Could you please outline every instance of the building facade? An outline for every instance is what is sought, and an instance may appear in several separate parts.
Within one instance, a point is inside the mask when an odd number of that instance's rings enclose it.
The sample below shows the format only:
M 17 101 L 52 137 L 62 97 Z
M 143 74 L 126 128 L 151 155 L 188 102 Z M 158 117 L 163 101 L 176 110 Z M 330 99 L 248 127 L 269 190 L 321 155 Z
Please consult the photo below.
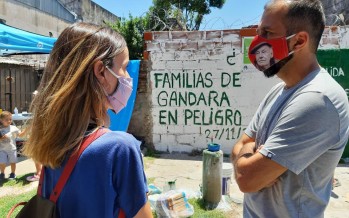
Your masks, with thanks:
M 103 24 L 109 22 L 113 23 L 120 18 L 98 5 L 90 0 L 0 0 L 0 22 L 10 26 L 30 32 L 42 35 L 56 38 L 65 28 L 75 22 L 82 21 L 99 24 Z M 15 55 L 5 58 L 0 56 L 0 109 L 11 111 L 16 107 L 21 111 L 28 111 L 31 100 L 33 91 L 37 89 L 48 55 L 39 54 L 41 55 Z

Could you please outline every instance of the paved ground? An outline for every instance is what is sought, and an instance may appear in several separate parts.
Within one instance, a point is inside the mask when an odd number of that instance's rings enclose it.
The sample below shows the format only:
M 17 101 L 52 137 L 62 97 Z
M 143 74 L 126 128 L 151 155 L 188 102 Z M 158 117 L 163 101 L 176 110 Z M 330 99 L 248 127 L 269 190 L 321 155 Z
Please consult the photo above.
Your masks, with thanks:
M 145 170 L 148 180 L 161 189 L 166 188 L 169 181 L 175 181 L 176 188 L 186 191 L 190 196 L 198 196 L 200 193 L 200 186 L 202 182 L 202 156 L 191 156 L 184 154 L 162 154 L 160 158 L 150 159 L 146 157 L 145 164 Z M 349 217 L 349 164 L 340 164 L 335 171 L 335 176 L 339 181 L 341 185 L 333 189 L 329 205 L 325 213 L 325 217 L 334 218 L 338 218 Z M 239 190 L 233 179 L 230 188 L 230 198 L 225 200 L 230 202 L 228 209 L 231 210 L 233 217 L 241 217 L 241 203 L 243 199 L 243 195 Z M 17 175 L 24 175 L 35 171 L 34 163 L 29 159 L 22 158 L 17 165 Z M 12 191 L 5 187 L 0 187 L 0 197 L 5 194 Z M 8 166 L 6 169 L 6 177 L 10 169 Z M 229 163 L 229 159 L 225 157 L 224 162 Z

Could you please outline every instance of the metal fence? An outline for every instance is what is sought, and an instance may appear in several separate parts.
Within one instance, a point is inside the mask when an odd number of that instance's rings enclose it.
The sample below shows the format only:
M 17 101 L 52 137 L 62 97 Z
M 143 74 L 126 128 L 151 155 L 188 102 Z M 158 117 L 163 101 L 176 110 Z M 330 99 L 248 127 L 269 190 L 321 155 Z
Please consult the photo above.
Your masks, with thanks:
M 37 88 L 39 84 L 39 72 L 32 68 L 24 67 L 18 66 L 20 67 L 10 67 L 12 68 L 2 67 L 0 69 L 0 109 L 10 111 L 13 113 L 15 106 L 20 112 L 24 111 L 28 111 L 32 100 L 32 94 Z

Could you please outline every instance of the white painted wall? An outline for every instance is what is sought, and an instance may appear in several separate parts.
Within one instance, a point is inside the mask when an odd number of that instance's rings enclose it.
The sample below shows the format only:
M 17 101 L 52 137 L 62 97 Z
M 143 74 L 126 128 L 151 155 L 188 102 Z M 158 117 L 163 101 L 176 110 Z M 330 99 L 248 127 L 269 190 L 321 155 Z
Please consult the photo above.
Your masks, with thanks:
M 272 86 L 281 81 L 277 77 L 269 79 L 265 78 L 263 74 L 255 69 L 252 64 L 243 64 L 243 55 L 242 41 L 238 30 L 226 30 L 222 31 L 174 32 L 152 32 L 152 40 L 146 41 L 147 49 L 151 63 L 151 69 L 150 74 L 152 94 L 151 94 L 153 125 L 153 143 L 156 149 L 162 151 L 190 152 L 193 150 L 205 148 L 213 136 L 213 142 L 221 144 L 224 153 L 229 154 L 232 148 L 252 118 L 260 102 Z M 339 28 L 329 28 L 325 30 L 319 49 L 332 49 L 349 48 L 349 26 Z M 178 95 L 191 95 L 192 104 L 179 104 Z M 187 80 L 187 85 L 183 85 L 183 80 Z M 213 96 L 217 96 L 214 100 Z

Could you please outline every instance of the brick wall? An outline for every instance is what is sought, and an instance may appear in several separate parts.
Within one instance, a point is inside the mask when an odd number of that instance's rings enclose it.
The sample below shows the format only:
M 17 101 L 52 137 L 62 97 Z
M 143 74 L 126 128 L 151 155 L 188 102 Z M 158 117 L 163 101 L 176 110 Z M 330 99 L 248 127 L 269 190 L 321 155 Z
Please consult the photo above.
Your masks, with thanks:
M 253 34 L 255 33 L 255 29 L 233 30 L 182 32 L 149 32 L 144 34 L 145 44 L 144 60 L 141 67 L 139 88 L 133 117 L 130 126 L 129 131 L 144 140 L 148 146 L 152 146 L 156 149 L 162 151 L 190 152 L 206 148 L 207 144 L 212 141 L 221 144 L 223 152 L 229 154 L 232 147 L 241 135 L 248 124 L 262 99 L 272 86 L 280 81 L 277 77 L 269 79 L 265 78 L 263 74 L 257 71 L 249 62 L 245 52 Z M 344 48 L 349 48 L 349 34 L 346 27 L 326 28 L 319 49 Z

